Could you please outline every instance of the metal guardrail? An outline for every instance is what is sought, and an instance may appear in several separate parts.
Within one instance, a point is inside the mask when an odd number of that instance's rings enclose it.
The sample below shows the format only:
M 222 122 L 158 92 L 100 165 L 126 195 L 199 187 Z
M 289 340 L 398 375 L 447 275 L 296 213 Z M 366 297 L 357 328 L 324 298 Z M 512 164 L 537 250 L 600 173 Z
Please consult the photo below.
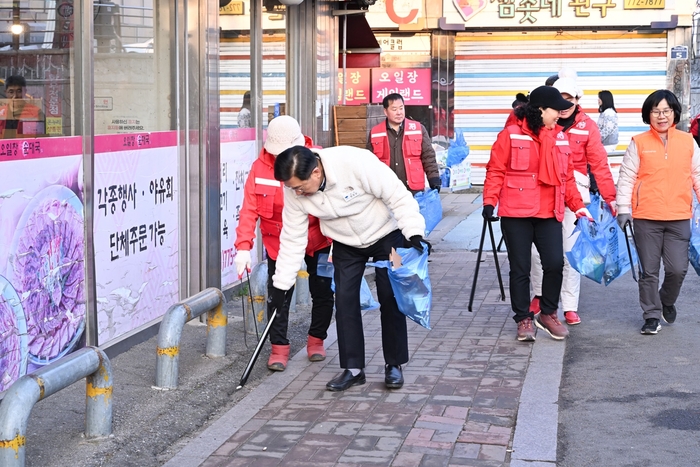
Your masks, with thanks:
M 178 384 L 179 358 L 180 349 L 179 345 L 183 327 L 186 322 L 207 312 L 207 334 L 206 355 L 210 357 L 221 357 L 226 355 L 226 340 L 227 316 L 223 309 L 224 299 L 223 293 L 218 288 L 209 288 L 172 306 L 164 316 L 159 329 L 157 349 L 156 378 L 154 389 L 176 389 Z
M 84 347 L 30 374 L 21 377 L 11 385 L 0 405 L 0 467 L 21 467 L 25 465 L 27 422 L 32 409 L 37 402 L 67 387 L 83 378 L 87 378 L 86 385 L 86 422 L 85 437 L 90 438 L 108 437 L 112 432 L 112 395 L 113 381 L 110 361 L 101 349 L 94 347 Z

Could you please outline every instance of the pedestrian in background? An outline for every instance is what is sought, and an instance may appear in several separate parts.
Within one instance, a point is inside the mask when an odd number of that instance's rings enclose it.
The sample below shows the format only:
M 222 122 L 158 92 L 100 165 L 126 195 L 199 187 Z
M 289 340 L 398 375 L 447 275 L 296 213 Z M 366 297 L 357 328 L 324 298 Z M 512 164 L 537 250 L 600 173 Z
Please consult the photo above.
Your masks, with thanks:
M 601 141 L 601 136 L 596 124 L 582 109 L 578 103 L 583 94 L 575 81 L 569 78 L 560 78 L 552 85 L 559 91 L 564 99 L 574 104 L 571 108 L 561 111 L 556 125 L 568 136 L 576 186 L 585 205 L 590 203 L 590 188 L 589 169 L 598 182 L 598 188 L 602 197 L 614 213 L 616 212 L 616 190 L 607 159 L 607 153 Z M 581 322 L 578 310 L 581 276 L 570 264 L 564 254 L 563 278 L 560 296 L 565 322 L 569 325 L 575 325 Z M 532 260 L 531 279 L 534 295 L 529 308 L 535 315 L 539 312 L 542 287 L 542 268 L 537 248 L 532 248 Z M 566 207 L 562 225 L 564 251 L 570 251 L 575 241 L 572 235 L 575 227 L 576 215 Z
M 431 139 L 425 127 L 419 122 L 405 118 L 405 110 L 403 97 L 397 92 L 386 96 L 383 100 L 383 106 L 386 120 L 371 129 L 370 138 L 367 144 L 367 149 L 371 151 L 384 163 L 389 166 L 412 193 L 424 190 L 426 176 L 430 188 L 440 191 L 442 182 L 440 178 L 436 155 L 431 143 Z
M 250 109 L 251 107 L 251 100 L 250 91 L 246 91 L 243 96 L 242 104 L 237 117 L 237 124 L 239 128 L 252 128 L 252 118 Z
M 501 228 L 506 241 L 510 268 L 510 286 L 511 304 L 517 326 L 517 340 L 534 342 L 533 313 L 529 310 L 530 296 L 531 246 L 535 244 L 542 260 L 543 275 L 540 305 L 541 311 L 535 324 L 556 339 L 564 339 L 569 332 L 557 318 L 558 300 L 562 282 L 563 258 L 562 225 L 565 204 L 579 216 L 590 216 L 575 185 L 569 143 L 565 134 L 555 127 L 561 111 L 574 107 L 553 87 L 541 86 L 531 92 L 528 104 L 515 108 L 518 124 L 510 125 L 500 132 L 492 148 L 485 179 L 483 197 L 483 218 L 491 219 L 496 205 L 501 219 Z
M 638 282 L 640 304 L 645 322 L 641 329 L 641 334 L 654 335 L 661 329 L 660 318 L 669 324 L 675 321 L 677 313 L 675 304 L 688 269 L 688 256 L 693 199 L 692 190 L 700 200 L 700 150 L 689 133 L 676 129 L 676 125 L 680 120 L 682 109 L 677 97 L 669 90 L 657 90 L 649 95 L 642 106 L 642 120 L 651 127 L 648 131 L 634 136 L 628 147 L 622 162 L 618 183 L 617 201 L 619 212 L 617 220 L 622 228 L 633 219 L 637 251 L 644 271 Z M 660 266 L 662 259 L 665 273 L 661 288 L 658 287 Z
M 613 94 L 607 90 L 603 90 L 598 93 L 599 113 L 598 122 L 597 122 L 603 144 L 607 152 L 614 151 L 619 141 L 618 128 L 618 116 L 614 104 Z
M 352 386 L 365 384 L 365 345 L 360 304 L 360 286 L 367 262 L 372 258 L 376 261 L 387 260 L 393 248 L 403 247 L 405 241 L 421 252 L 431 244 L 423 240 L 425 222 L 417 202 L 392 171 L 367 150 L 346 146 L 341 146 L 319 150 L 296 146 L 279 155 L 275 162 L 275 178 L 286 185 L 283 224 L 277 268 L 269 295 L 270 308 L 282 306 L 286 293 L 294 284 L 306 241 L 309 215 L 319 218 L 323 232 L 333 239 L 332 257 L 336 295 L 336 325 L 338 336 L 339 362 L 343 372 L 326 384 L 329 391 L 344 391 Z M 385 364 L 385 386 L 390 389 L 402 388 L 404 382 L 402 367 L 409 359 L 406 316 L 399 310 L 386 268 L 375 268 L 377 293 L 380 304 L 382 346 Z
M 250 271 L 252 261 L 250 252 L 256 235 L 256 224 L 259 219 L 263 245 L 267 254 L 268 272 L 268 289 L 272 289 L 272 278 L 275 272 L 280 244 L 280 234 L 283 227 L 282 214 L 284 203 L 284 191 L 281 183 L 274 178 L 274 162 L 278 154 L 295 145 L 314 146 L 311 138 L 303 135 L 297 121 L 289 116 L 280 116 L 273 119 L 268 126 L 267 138 L 258 158 L 253 163 L 244 188 L 244 197 L 239 216 L 235 245 L 237 252 L 234 261 L 240 279 L 246 270 Z M 321 361 L 325 359 L 324 341 L 332 318 L 334 297 L 331 287 L 331 278 L 318 276 L 317 269 L 320 254 L 329 253 L 331 241 L 321 233 L 318 219 L 310 217 L 304 258 L 309 276 L 309 289 L 312 300 L 311 321 L 307 339 L 307 353 L 310 361 Z M 277 310 L 277 315 L 270 330 L 271 354 L 268 361 L 268 368 L 275 371 L 284 371 L 288 362 L 290 347 L 287 335 L 290 302 L 286 301 Z M 272 311 L 268 309 L 268 320 Z

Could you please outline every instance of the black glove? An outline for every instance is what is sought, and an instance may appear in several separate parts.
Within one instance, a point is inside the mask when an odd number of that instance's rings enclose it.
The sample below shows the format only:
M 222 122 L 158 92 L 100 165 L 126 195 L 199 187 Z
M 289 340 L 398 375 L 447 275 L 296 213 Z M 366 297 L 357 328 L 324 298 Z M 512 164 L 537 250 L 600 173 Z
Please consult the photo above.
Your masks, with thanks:
M 482 213 L 482 217 L 485 219 L 489 220 L 493 218 L 494 208 L 494 206 L 490 205 L 484 205 L 483 208 Z
M 282 290 L 272 286 L 268 291 L 268 301 L 267 299 L 268 310 L 270 313 L 274 310 L 280 310 L 284 304 L 286 299 L 287 291 Z
M 440 178 L 438 177 L 428 179 L 429 187 L 434 190 L 437 190 L 439 194 L 441 188 L 442 182 Z
M 429 256 L 432 250 L 432 244 L 419 235 L 415 235 L 410 237 L 409 241 L 412 247 L 417 249 L 421 253 L 423 253 L 424 249 L 422 242 L 426 244 L 428 249 Z

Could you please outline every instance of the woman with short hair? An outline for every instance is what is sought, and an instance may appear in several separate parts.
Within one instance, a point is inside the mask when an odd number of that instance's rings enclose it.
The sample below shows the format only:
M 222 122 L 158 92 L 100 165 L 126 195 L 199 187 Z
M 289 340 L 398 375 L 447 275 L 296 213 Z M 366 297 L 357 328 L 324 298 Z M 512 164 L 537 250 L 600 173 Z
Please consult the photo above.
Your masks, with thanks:
M 681 117 L 682 109 L 677 97 L 669 90 L 657 90 L 650 94 L 643 104 L 641 113 L 643 121 L 651 126 L 649 130 L 633 137 L 628 147 L 620 168 L 617 197 L 618 213 L 617 221 L 622 228 L 634 219 L 635 240 L 640 261 L 644 271 L 638 282 L 640 304 L 645 322 L 641 330 L 641 334 L 656 335 L 661 328 L 660 319 L 670 324 L 675 321 L 677 312 L 675 304 L 688 269 L 688 254 L 693 200 L 692 189 L 700 200 L 700 150 L 690 134 L 675 128 Z M 665 275 L 661 288 L 658 287 L 660 266 L 662 259 Z

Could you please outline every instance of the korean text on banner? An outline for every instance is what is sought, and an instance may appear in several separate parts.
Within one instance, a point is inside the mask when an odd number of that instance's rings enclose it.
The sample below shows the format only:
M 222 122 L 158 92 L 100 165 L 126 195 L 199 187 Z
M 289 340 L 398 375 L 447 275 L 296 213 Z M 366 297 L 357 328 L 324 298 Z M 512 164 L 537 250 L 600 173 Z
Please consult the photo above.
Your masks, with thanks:
M 162 316 L 170 306 L 178 301 L 179 255 L 179 190 L 177 132 L 162 132 L 95 136 L 94 235 L 98 325 L 98 344 L 102 346 Z

